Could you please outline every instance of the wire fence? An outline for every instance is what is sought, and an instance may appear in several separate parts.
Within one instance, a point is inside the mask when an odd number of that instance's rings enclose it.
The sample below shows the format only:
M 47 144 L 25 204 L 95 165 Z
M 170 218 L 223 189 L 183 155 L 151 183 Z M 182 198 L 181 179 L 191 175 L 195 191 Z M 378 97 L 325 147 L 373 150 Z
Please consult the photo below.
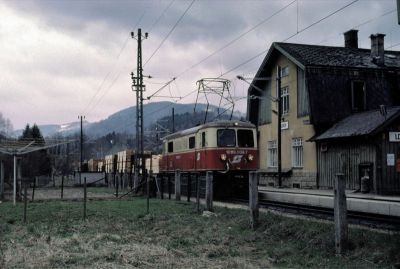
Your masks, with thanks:
M 134 183 L 135 179 L 134 175 L 130 173 L 111 173 L 99 172 L 97 173 L 84 173 L 80 174 L 49 176 L 29 178 L 20 178 L 17 182 L 15 191 L 16 201 L 24 206 L 23 215 L 23 221 L 27 223 L 30 209 L 30 204 L 41 202 L 73 202 L 82 203 L 82 215 L 83 219 L 87 219 L 87 205 L 90 201 L 103 200 L 109 200 L 120 201 L 128 199 L 134 196 L 143 196 L 147 197 L 146 212 L 149 213 L 149 202 L 151 198 L 168 199 L 173 199 L 190 202 L 195 201 L 198 214 L 203 211 L 203 206 L 200 202 L 200 199 L 206 198 L 206 178 L 205 174 L 199 173 L 179 173 L 179 178 L 174 173 L 153 175 L 146 173 L 138 177 L 137 185 Z M 215 177 L 213 189 L 217 190 L 225 189 L 228 182 L 224 181 L 214 174 Z M 4 200 L 12 201 L 14 197 L 14 188 L 6 188 Z M 233 179 L 228 177 L 229 182 L 236 185 Z M 186 197 L 181 198 L 181 194 Z

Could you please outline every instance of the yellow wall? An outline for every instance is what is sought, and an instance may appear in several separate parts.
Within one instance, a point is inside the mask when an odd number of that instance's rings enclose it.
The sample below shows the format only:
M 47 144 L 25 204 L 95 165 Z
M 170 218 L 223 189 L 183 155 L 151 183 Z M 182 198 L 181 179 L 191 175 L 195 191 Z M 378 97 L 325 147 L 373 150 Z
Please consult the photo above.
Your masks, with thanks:
M 315 142 L 307 142 L 314 134 L 314 129 L 312 125 L 303 123 L 303 121 L 309 120 L 309 116 L 298 118 L 297 115 L 297 66 L 284 56 L 282 54 L 273 65 L 272 72 L 268 76 L 276 78 L 276 65 L 278 64 L 282 67 L 289 66 L 289 75 L 281 78 L 281 87 L 289 86 L 289 113 L 284 116 L 284 121 L 288 121 L 289 125 L 288 129 L 282 131 L 282 169 L 290 169 L 292 166 L 292 161 L 291 157 L 292 151 L 292 138 L 301 137 L 303 140 L 303 168 L 295 168 L 297 171 L 317 173 L 316 148 Z M 264 170 L 268 168 L 267 163 L 267 147 L 268 141 L 277 140 L 277 115 L 272 112 L 272 123 L 259 126 L 260 136 L 259 142 L 260 158 L 260 169 Z M 271 82 L 271 93 L 273 97 L 276 97 L 276 80 L 274 79 Z M 277 111 L 277 103 L 272 103 L 272 109 Z

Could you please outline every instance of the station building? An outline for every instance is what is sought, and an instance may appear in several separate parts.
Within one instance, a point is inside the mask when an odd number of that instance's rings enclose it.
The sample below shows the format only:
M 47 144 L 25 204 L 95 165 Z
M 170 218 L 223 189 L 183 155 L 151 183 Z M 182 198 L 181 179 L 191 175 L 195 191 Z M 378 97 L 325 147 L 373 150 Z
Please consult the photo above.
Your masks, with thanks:
M 248 90 L 248 120 L 257 125 L 258 130 L 259 148 L 260 185 L 277 186 L 278 148 L 277 149 L 278 123 L 281 129 L 282 149 L 282 186 L 304 188 L 332 188 L 333 177 L 337 173 L 345 173 L 347 177 L 347 189 L 360 189 L 360 178 L 369 168 L 371 179 L 371 190 L 375 192 L 383 191 L 379 184 L 389 184 L 386 189 L 390 188 L 390 182 L 383 183 L 384 174 L 378 177 L 379 167 L 383 165 L 383 154 L 395 154 L 395 158 L 400 157 L 397 152 L 371 150 L 377 138 L 367 139 L 362 143 L 352 143 L 360 138 L 354 134 L 349 145 L 355 147 L 359 157 L 354 157 L 349 149 L 339 154 L 330 154 L 332 149 L 344 145 L 342 140 L 328 136 L 332 127 L 346 119 L 350 121 L 357 115 L 362 115 L 358 119 L 358 126 L 362 127 L 364 123 L 368 123 L 370 117 L 376 117 L 374 128 L 365 130 L 361 136 L 367 137 L 379 130 L 388 143 L 397 143 L 389 141 L 389 129 L 382 128 L 390 123 L 394 124 L 400 99 L 400 52 L 384 50 L 384 34 L 371 34 L 371 49 L 363 49 L 358 47 L 357 29 L 344 33 L 345 45 L 340 47 L 273 42 L 269 50 Z M 282 119 L 278 120 L 276 98 L 278 94 L 276 77 L 278 65 L 280 67 Z M 340 131 L 345 132 L 352 125 L 342 123 Z M 400 173 L 392 174 L 400 182 Z M 362 156 L 368 154 L 376 157 L 366 158 Z M 393 125 L 390 130 L 394 132 L 397 127 Z M 332 165 L 340 159 L 340 165 Z

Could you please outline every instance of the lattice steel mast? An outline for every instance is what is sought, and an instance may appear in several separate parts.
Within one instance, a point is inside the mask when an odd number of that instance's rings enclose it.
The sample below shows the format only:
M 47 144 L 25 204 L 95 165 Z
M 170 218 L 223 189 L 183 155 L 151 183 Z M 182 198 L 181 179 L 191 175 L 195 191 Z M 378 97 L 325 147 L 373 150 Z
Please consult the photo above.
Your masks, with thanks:
M 142 37 L 147 38 L 149 33 L 146 33 L 143 37 L 140 28 L 138 29 L 138 33 L 135 37 L 134 32 L 131 32 L 131 37 L 137 39 L 138 43 L 137 56 L 137 76 L 135 77 L 132 71 L 131 76 L 133 83 L 132 88 L 135 88 L 136 94 L 136 143 L 134 163 L 135 172 L 134 175 L 134 189 L 136 190 L 139 184 L 139 180 L 138 176 L 141 170 L 143 174 L 145 168 L 144 153 L 144 140 L 143 117 L 143 92 L 145 88 L 145 85 L 143 85 L 143 79 L 142 56 Z

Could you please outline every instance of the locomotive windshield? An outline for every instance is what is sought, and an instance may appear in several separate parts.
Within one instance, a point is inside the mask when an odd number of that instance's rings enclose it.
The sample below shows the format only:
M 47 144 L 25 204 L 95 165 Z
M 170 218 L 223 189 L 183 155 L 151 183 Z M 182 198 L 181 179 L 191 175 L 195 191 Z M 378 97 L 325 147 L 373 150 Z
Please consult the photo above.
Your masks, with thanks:
M 242 129 L 237 131 L 238 141 L 238 147 L 254 147 L 253 131 L 252 130 L 248 130 Z
M 236 145 L 236 137 L 235 130 L 231 129 L 220 129 L 218 130 L 217 131 L 217 143 L 218 147 L 235 147 Z
M 220 147 L 236 147 L 236 133 L 234 129 L 220 129 L 218 130 L 217 131 L 217 146 Z M 252 130 L 244 129 L 240 129 L 238 130 L 237 131 L 237 146 L 240 147 L 246 147 L 250 148 L 254 147 L 254 141 L 253 132 Z

